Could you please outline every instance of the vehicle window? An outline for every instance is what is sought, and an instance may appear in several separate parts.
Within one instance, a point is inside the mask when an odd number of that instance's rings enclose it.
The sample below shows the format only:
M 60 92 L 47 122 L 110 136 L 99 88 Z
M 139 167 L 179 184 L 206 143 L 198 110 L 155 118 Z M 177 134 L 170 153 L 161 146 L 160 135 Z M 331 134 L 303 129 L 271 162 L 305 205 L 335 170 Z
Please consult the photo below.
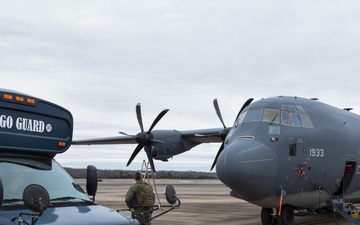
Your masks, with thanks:
M 270 109 L 266 108 L 264 111 L 262 118 L 263 123 L 264 122 L 279 123 L 280 121 L 280 119 L 279 110 L 274 109 Z
M 302 106 L 298 105 L 292 105 L 282 104 L 281 107 L 281 112 L 279 109 L 263 108 L 251 109 L 247 111 L 241 113 L 235 122 L 235 126 L 243 122 L 254 122 L 258 121 L 267 122 L 271 124 L 279 124 L 287 126 L 298 127 L 311 128 L 315 128 L 310 117 Z M 272 130 L 272 133 L 277 132 Z
M 302 123 L 300 117 L 298 113 L 291 113 L 291 126 L 296 127 L 302 127 Z
M 22 199 L 23 192 L 26 187 L 31 184 L 37 184 L 43 186 L 48 192 L 51 199 L 67 197 L 72 197 L 78 199 L 90 200 L 87 196 L 71 177 L 60 165 L 53 161 L 51 167 L 44 169 L 40 169 L 36 167 L 28 167 L 30 160 L 26 160 L 26 163 L 22 164 L 20 163 L 21 159 L 17 158 L 12 161 L 8 157 L 5 161 L 0 161 L 0 176 L 2 180 L 4 192 L 4 204 L 6 204 L 6 200 Z M 34 161 L 33 165 L 40 162 Z
M 309 115 L 305 114 L 299 114 L 300 116 L 300 118 L 304 127 L 307 128 L 314 128 L 314 127 L 310 119 Z
M 269 125 L 269 134 L 275 134 L 279 135 L 280 133 L 280 126 L 276 125 Z
M 295 106 L 296 105 L 288 105 L 289 111 L 289 112 L 294 113 L 292 112 L 297 112 L 297 110 Z
M 235 125 L 237 125 L 243 122 L 245 117 L 247 113 L 247 111 L 242 113 L 241 113 L 238 118 Z
M 260 121 L 260 120 L 262 113 L 263 109 L 252 109 L 248 111 L 244 119 L 244 122 L 251 122 Z
M 289 106 L 284 104 L 281 106 L 281 110 L 284 111 L 289 111 L 288 107 Z
M 302 106 L 298 105 L 296 105 L 297 112 L 303 113 L 307 113 L 306 112 Z
M 303 106 L 299 105 L 294 105 L 288 104 L 290 105 L 283 104 L 281 107 L 281 124 L 283 125 L 295 127 L 314 128 L 311 118 L 307 113 Z
M 283 125 L 290 126 L 290 124 L 289 113 L 284 111 L 282 111 L 281 114 L 281 122 Z

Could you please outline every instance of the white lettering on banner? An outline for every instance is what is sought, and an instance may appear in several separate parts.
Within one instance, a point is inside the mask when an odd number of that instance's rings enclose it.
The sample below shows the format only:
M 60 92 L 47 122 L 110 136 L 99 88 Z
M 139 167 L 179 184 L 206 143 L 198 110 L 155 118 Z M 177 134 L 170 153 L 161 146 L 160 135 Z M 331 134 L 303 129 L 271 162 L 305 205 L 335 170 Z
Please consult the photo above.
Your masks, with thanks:
M 36 132 L 42 133 L 44 131 L 45 127 L 45 123 L 42 121 L 34 120 L 26 118 L 24 118 L 18 117 L 16 121 L 16 126 L 18 130 L 20 130 Z
M 15 122 L 17 131 L 18 130 L 33 132 L 43 133 L 45 131 L 45 127 L 47 132 L 51 132 L 52 128 L 52 124 L 46 124 L 46 126 L 44 121 L 27 118 L 19 117 L 18 117 Z M 2 115 L 0 115 L 0 128 L 11 129 L 13 128 L 14 120 L 12 116 Z
M 13 118 L 11 116 L 1 115 L 0 118 L 0 127 L 2 128 L 6 128 L 11 129 L 13 125 Z

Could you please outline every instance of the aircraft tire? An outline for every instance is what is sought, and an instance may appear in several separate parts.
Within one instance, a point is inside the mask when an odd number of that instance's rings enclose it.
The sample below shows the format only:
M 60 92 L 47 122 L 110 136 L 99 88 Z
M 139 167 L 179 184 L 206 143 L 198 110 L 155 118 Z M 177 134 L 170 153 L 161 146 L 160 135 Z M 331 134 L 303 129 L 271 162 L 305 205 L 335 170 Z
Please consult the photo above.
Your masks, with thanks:
M 261 219 L 262 225 L 277 225 L 277 222 L 276 217 L 273 216 L 273 209 L 271 208 L 262 208 L 261 213 Z
M 294 223 L 294 212 L 293 208 L 289 205 L 283 205 L 281 215 L 277 217 L 277 219 L 278 225 L 293 225 Z

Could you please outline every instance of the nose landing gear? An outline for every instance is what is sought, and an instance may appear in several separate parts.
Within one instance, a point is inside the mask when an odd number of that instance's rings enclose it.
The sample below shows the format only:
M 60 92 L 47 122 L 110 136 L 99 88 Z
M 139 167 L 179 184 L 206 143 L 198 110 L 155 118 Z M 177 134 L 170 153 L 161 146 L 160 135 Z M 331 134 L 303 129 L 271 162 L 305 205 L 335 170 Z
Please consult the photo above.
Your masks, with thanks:
M 272 208 L 262 208 L 261 213 L 261 219 L 262 225 L 293 225 L 294 223 L 294 210 L 292 206 L 288 205 L 283 205 L 281 214 L 279 215 L 275 212 L 274 212 Z
M 261 213 L 261 219 L 262 225 L 277 225 L 277 221 L 274 213 L 272 208 L 262 208 Z

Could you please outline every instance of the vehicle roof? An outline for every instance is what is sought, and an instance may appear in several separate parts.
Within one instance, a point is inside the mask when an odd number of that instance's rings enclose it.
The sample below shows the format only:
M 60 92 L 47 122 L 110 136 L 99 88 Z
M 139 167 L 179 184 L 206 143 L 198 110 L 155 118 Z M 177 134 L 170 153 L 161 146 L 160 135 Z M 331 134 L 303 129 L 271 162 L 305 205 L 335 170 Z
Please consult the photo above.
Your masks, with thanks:
M 64 152 L 70 147 L 72 141 L 73 127 L 73 118 L 70 112 L 66 109 L 53 103 L 19 92 L 0 88 L 0 151 L 5 152 L 17 152 L 20 154 L 24 152 L 51 153 L 51 155 Z

